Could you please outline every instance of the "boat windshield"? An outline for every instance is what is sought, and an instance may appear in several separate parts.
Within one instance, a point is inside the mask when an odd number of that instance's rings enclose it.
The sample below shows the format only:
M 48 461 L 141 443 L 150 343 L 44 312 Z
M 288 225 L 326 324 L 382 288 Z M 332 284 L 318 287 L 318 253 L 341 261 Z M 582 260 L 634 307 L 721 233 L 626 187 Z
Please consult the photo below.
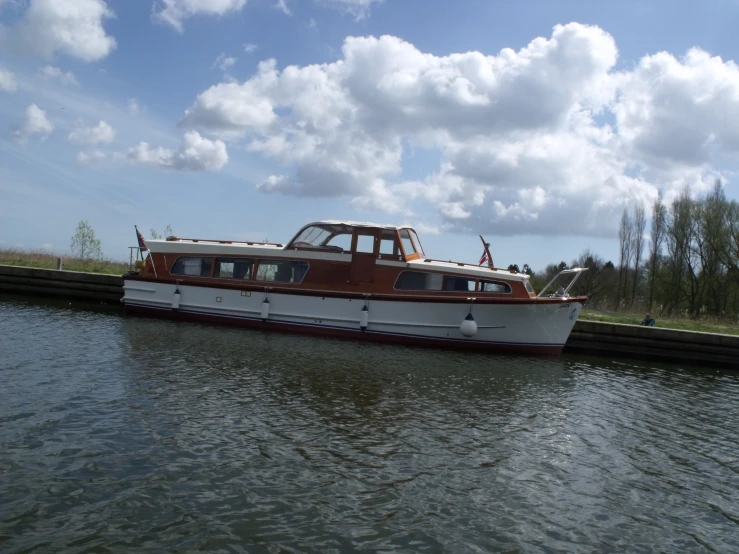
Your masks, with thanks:
M 325 248 L 344 251 L 349 251 L 351 247 L 352 227 L 345 224 L 321 224 L 307 227 L 299 234 L 291 244 L 292 247 Z

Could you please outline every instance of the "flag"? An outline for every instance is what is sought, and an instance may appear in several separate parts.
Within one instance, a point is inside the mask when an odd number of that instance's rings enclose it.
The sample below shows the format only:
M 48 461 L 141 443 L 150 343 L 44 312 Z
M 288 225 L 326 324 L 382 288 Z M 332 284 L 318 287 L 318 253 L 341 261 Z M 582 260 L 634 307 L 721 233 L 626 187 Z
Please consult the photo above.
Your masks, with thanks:
M 481 257 L 478 265 L 482 265 L 486 263 L 488 260 L 488 258 L 487 251 L 484 251 Z
M 135 226 L 139 248 L 141 252 L 146 252 L 148 249 L 145 244 L 144 238 L 138 230 L 137 226 Z

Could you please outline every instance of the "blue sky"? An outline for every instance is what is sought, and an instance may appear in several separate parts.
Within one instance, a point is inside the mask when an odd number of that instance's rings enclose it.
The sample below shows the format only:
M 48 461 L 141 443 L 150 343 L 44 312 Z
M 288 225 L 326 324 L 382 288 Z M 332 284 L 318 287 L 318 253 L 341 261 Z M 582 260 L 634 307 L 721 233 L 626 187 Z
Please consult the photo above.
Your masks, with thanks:
M 608 259 L 616 259 L 616 231 L 621 211 L 639 201 L 650 204 L 660 190 L 668 199 L 686 185 L 697 195 L 722 176 L 729 198 L 738 197 L 734 176 L 739 139 L 733 117 L 739 115 L 739 71 L 732 61 L 739 42 L 733 28 L 739 14 L 738 2 L 547 2 L 352 0 L 107 0 L 0 0 L 0 247 L 48 248 L 65 253 L 77 222 L 87 218 L 101 237 L 106 257 L 124 259 L 134 241 L 133 224 L 145 231 L 171 224 L 178 235 L 188 237 L 286 241 L 304 223 L 319 219 L 347 219 L 414 224 L 429 256 L 476 262 L 481 250 L 477 234 L 485 234 L 497 265 L 530 263 L 536 270 L 551 262 L 570 261 L 588 247 Z

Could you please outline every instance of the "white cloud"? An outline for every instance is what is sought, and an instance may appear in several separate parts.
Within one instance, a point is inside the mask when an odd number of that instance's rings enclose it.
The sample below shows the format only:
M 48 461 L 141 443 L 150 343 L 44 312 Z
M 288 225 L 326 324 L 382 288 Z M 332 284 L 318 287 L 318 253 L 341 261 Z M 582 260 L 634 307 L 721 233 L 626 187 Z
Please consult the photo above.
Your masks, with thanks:
M 197 131 L 188 131 L 184 136 L 182 145 L 178 153 L 163 147 L 151 148 L 147 142 L 142 141 L 136 146 L 129 149 L 126 153 L 126 157 L 131 163 L 158 168 L 186 171 L 220 170 L 228 161 L 228 155 L 225 143 L 219 140 L 212 141 L 202 137 Z
M 54 130 L 54 126 L 46 116 L 46 112 L 34 104 L 30 104 L 26 109 L 25 114 L 25 121 L 13 131 L 13 137 L 21 143 L 25 143 L 32 135 L 37 135 L 43 140 Z
M 4 44 L 11 48 L 50 58 L 57 53 L 63 54 L 89 62 L 100 60 L 108 55 L 116 46 L 116 40 L 107 34 L 103 26 L 104 20 L 113 17 L 113 13 L 103 0 L 31 0 L 28 8 L 16 25 L 11 28 L 0 26 L 0 44 Z
M 281 11 L 286 15 L 290 16 L 292 13 L 286 3 L 286 0 L 277 0 L 276 5 L 275 3 L 275 8 Z
M 170 25 L 180 32 L 184 31 L 183 21 L 190 17 L 198 15 L 222 16 L 232 12 L 240 11 L 246 5 L 246 0 L 159 0 L 154 4 L 153 11 L 154 19 Z
M 244 43 L 243 48 L 244 52 L 248 53 L 252 53 L 256 51 L 258 47 L 256 44 L 250 43 Z
M 237 59 L 234 57 L 227 56 L 225 53 L 221 53 L 214 62 L 213 67 L 217 67 L 227 75 L 229 69 L 236 63 Z
M 59 68 L 51 65 L 47 65 L 41 69 L 39 73 L 46 80 L 57 80 L 64 85 L 77 85 L 78 83 L 75 76 L 71 71 L 64 72 Z
M 87 152 L 80 151 L 76 156 L 76 161 L 80 164 L 84 164 L 108 158 L 107 157 L 107 153 L 97 150 L 93 151 Z
M 78 144 L 87 144 L 91 145 L 102 144 L 109 144 L 114 140 L 116 133 L 115 129 L 106 121 L 100 120 L 97 125 L 88 127 L 78 123 L 75 129 L 68 136 L 68 141 Z
M 5 70 L 0 69 L 0 91 L 9 92 L 15 92 L 17 89 L 17 82 L 13 73 Z
M 555 27 L 550 38 L 536 38 L 519 51 L 504 49 L 495 55 L 470 52 L 441 56 L 425 53 L 397 37 L 348 37 L 338 62 L 278 68 L 274 59 L 261 62 L 256 73 L 243 83 L 219 83 L 200 93 L 181 122 L 227 139 L 246 137 L 248 149 L 285 168 L 258 185 L 262 192 L 306 196 L 348 196 L 356 208 L 406 214 L 434 205 L 444 228 L 512 234 L 529 233 L 611 235 L 623 207 L 637 199 L 652 200 L 660 187 L 668 193 L 689 184 L 699 191 L 717 174 L 711 165 L 717 154 L 739 154 L 739 67 L 694 49 L 681 60 L 664 53 L 644 57 L 632 70 L 614 71 L 618 55 L 614 39 L 600 28 L 574 23 Z M 423 178 L 403 181 L 403 166 L 410 162 L 409 147 L 419 146 L 438 152 L 440 163 Z
M 369 16 L 369 12 L 372 5 L 381 3 L 385 0 L 315 0 L 320 4 L 333 9 L 352 15 L 357 20 L 361 20 Z

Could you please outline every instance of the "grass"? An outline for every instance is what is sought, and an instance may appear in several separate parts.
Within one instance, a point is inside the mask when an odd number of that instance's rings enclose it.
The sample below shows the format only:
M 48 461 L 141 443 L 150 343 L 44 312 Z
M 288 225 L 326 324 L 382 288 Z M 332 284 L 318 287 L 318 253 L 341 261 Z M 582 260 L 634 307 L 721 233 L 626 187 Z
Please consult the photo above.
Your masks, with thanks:
M 706 318 L 701 320 L 695 320 L 687 318 L 673 317 L 663 317 L 653 312 L 652 316 L 656 319 L 656 327 L 661 328 L 724 334 L 739 335 L 739 325 L 732 322 Z M 644 313 L 618 312 L 605 312 L 587 307 L 579 315 L 580 320 L 612 323 L 633 324 L 637 325 L 644 319 Z
M 51 269 L 57 269 L 57 255 L 47 251 L 38 250 L 0 249 L 0 265 L 7 265 Z M 68 256 L 62 256 L 64 270 L 121 275 L 130 269 L 128 263 L 108 260 L 85 260 Z

